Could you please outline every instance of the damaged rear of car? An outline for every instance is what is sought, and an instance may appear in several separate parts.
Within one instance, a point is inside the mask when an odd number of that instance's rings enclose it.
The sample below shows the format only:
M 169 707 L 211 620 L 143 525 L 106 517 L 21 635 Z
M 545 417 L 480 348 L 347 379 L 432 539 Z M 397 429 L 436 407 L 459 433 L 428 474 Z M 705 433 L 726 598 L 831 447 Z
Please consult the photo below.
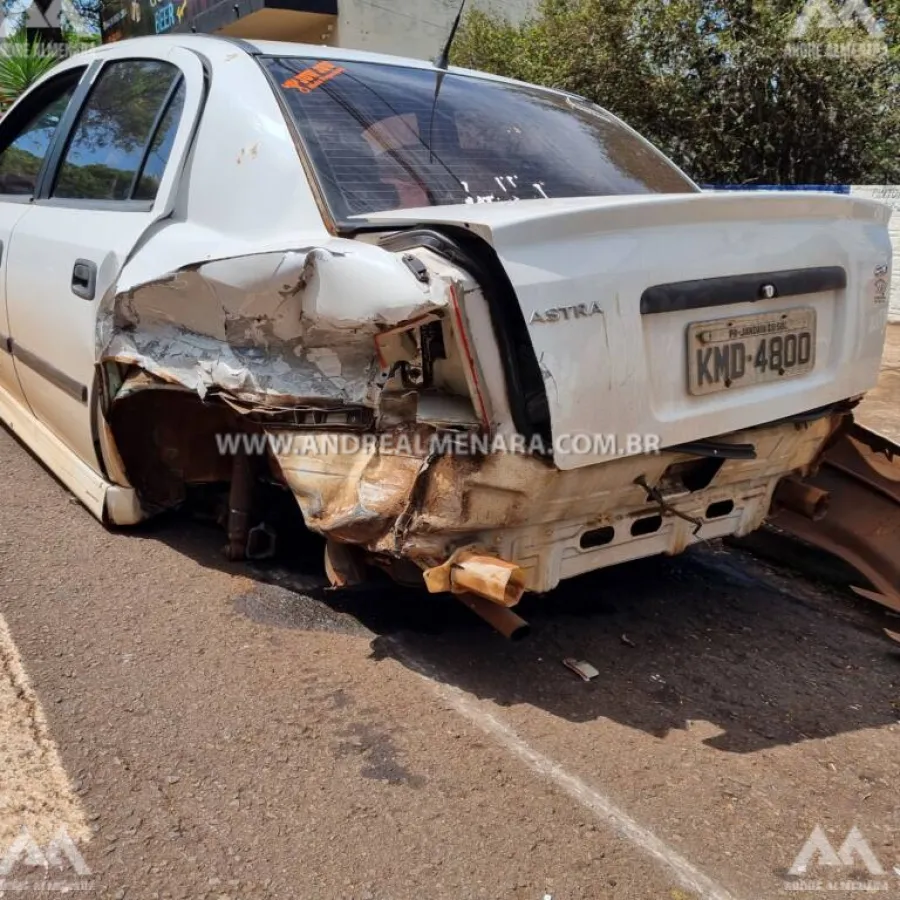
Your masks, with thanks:
M 706 194 L 628 126 L 579 98 L 498 79 L 393 61 L 259 43 L 253 54 L 255 102 L 235 86 L 226 109 L 220 93 L 238 75 L 214 66 L 207 106 L 187 168 L 182 206 L 131 258 L 101 307 L 97 345 L 102 387 L 100 436 L 111 481 L 134 487 L 144 515 L 183 503 L 192 484 L 229 484 L 229 554 L 258 554 L 272 536 L 254 494 L 259 483 L 275 483 L 295 497 L 307 527 L 326 538 L 326 567 L 335 585 L 364 580 L 368 566 L 462 596 L 503 629 L 515 630 L 501 614 L 527 591 L 546 592 L 566 578 L 626 560 L 682 551 L 696 541 L 749 533 L 781 509 L 784 523 L 846 521 L 861 507 L 857 495 L 808 482 L 852 443 L 859 449 L 854 485 L 896 507 L 900 470 L 893 447 L 855 426 L 851 410 L 877 378 L 886 324 L 890 258 L 886 207 L 846 196 Z M 900 606 L 887 540 L 875 535 L 855 563 L 877 591 Z M 215 132 L 216 121 L 241 115 L 243 103 L 266 121 L 232 153 L 233 127 Z M 232 179 L 238 193 L 225 212 L 207 197 Z M 233 205 L 253 201 L 253 183 L 263 193 L 247 211 L 244 235 Z M 265 222 L 258 204 L 271 203 L 281 190 L 285 197 Z M 300 190 L 314 222 L 289 205 Z M 829 550 L 849 557 L 845 539 L 831 535 Z

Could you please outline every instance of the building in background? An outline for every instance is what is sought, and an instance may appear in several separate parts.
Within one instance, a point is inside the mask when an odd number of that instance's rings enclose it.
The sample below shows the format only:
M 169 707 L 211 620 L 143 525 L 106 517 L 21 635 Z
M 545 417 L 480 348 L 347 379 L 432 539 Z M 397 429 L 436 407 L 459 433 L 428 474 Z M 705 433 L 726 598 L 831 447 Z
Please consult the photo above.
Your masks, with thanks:
M 204 33 L 219 33 L 238 37 L 295 41 L 345 47 L 426 59 L 437 57 L 459 8 L 459 0 L 104 0 L 101 19 L 103 40 L 107 42 L 129 37 L 195 30 Z M 469 0 L 467 8 L 477 7 L 501 13 L 513 22 L 521 21 L 535 6 L 537 0 Z

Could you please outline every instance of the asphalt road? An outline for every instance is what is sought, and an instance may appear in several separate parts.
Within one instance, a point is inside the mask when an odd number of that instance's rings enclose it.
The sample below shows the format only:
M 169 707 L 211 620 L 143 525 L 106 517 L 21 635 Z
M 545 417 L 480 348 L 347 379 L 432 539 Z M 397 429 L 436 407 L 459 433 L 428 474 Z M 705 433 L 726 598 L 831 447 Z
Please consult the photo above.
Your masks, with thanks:
M 4 429 L 0 433 L 0 612 L 9 630 L 0 627 L 0 874 L 8 896 L 49 896 L 40 886 L 111 898 L 283 898 L 359 900 L 690 898 L 859 897 L 862 887 L 900 897 L 900 721 L 900 649 L 881 634 L 900 622 L 833 584 L 814 582 L 719 545 L 602 572 L 523 605 L 535 632 L 524 644 L 508 645 L 460 606 L 391 587 L 351 594 L 325 592 L 316 559 L 258 572 L 223 561 L 220 532 L 175 517 L 127 534 L 104 531 Z M 787 873 L 817 825 L 830 843 L 802 877 Z M 590 661 L 601 674 L 585 684 L 561 664 L 567 656 Z M 48 843 L 64 827 L 72 842 Z M 842 847 L 854 825 L 860 838 Z

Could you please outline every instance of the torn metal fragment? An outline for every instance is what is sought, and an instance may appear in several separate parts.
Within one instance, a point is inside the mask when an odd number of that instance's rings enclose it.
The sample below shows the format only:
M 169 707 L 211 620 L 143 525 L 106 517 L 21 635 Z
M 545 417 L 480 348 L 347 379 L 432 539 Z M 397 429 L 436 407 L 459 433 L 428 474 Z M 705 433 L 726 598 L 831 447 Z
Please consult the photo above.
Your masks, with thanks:
M 583 681 L 588 682 L 599 676 L 599 670 L 589 663 L 583 660 L 579 660 L 569 657 L 562 660 L 563 664 L 572 671 L 576 673 Z

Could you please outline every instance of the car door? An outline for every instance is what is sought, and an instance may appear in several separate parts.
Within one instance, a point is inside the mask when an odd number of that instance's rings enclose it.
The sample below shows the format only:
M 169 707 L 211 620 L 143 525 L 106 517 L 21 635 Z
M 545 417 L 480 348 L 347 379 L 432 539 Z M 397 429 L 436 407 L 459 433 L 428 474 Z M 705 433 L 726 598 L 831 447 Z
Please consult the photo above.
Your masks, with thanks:
M 0 401 L 26 406 L 13 361 L 13 345 L 7 307 L 6 286 L 7 265 L 15 226 L 26 213 L 34 197 L 39 173 L 47 157 L 55 135 L 88 65 L 73 68 L 44 81 L 23 97 L 7 114 L 0 125 Z
M 181 48 L 163 49 L 158 56 L 129 54 L 124 49 L 108 54 L 84 77 L 91 81 L 64 134 L 57 134 L 33 203 L 17 223 L 15 239 L 7 260 L 7 309 L 17 375 L 26 400 L 35 415 L 85 462 L 100 472 L 94 417 L 97 403 L 96 346 L 97 313 L 102 297 L 113 289 L 121 269 L 148 228 L 172 211 L 182 169 L 205 94 L 204 72 L 198 56 Z

